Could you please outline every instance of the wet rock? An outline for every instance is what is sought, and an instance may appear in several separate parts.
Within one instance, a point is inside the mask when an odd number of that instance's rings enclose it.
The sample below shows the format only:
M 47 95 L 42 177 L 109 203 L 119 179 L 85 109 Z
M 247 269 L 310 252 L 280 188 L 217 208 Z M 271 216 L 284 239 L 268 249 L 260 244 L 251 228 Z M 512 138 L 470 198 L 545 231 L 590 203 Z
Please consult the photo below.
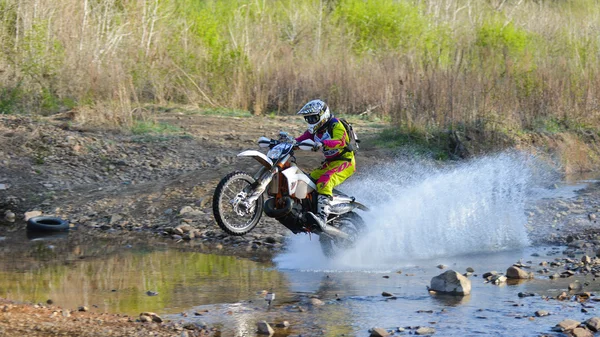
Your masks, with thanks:
M 543 310 L 539 310 L 535 312 L 535 316 L 538 317 L 543 317 L 548 316 L 551 314 L 547 311 Z
M 588 215 L 588 219 L 591 221 L 593 221 L 597 219 L 597 218 L 596 214 L 592 213 L 591 213 L 589 214 Z
M 436 330 L 434 328 L 430 327 L 420 327 L 420 328 L 416 330 L 415 334 L 418 335 L 431 335 L 435 334 Z
M 506 273 L 506 277 L 510 279 L 530 279 L 534 278 L 533 273 L 529 273 L 516 266 L 512 266 L 507 269 Z
M 593 317 L 589 319 L 585 322 L 585 323 L 588 328 L 593 331 L 596 332 L 600 331 L 600 318 L 598 317 Z
M 585 328 L 579 327 L 577 327 L 571 331 L 571 335 L 574 337 L 593 337 L 594 335 L 591 331 Z
M 498 274 L 498 272 L 496 271 L 489 271 L 491 272 L 487 272 L 482 275 L 482 276 L 484 279 L 488 279 L 488 280 L 493 276 Z
M 490 277 L 489 282 L 497 285 L 503 283 L 504 283 L 507 281 L 507 277 L 503 275 L 499 274 L 497 274 Z
M 144 312 L 140 314 L 140 318 L 143 316 L 149 317 L 151 322 L 162 323 L 163 321 L 161 317 L 155 313 L 151 312 Z
M 140 321 L 144 323 L 148 323 L 152 322 L 152 318 L 146 315 L 140 315 L 139 318 Z
M 370 337 L 383 337 L 390 336 L 390 333 L 386 330 L 382 328 L 376 327 L 375 327 L 371 329 L 371 332 Z
M 563 332 L 572 330 L 576 328 L 580 325 L 580 322 L 570 319 L 565 319 L 556 325 L 553 329 L 554 331 Z
M 310 302 L 313 306 L 323 306 L 324 304 L 324 302 L 316 298 L 312 298 L 311 297 Z
M 383 293 L 382 291 L 382 296 L 386 297 L 390 297 L 394 295 L 392 294 L 384 291 Z
M 459 273 L 453 270 L 449 270 L 437 276 L 432 278 L 431 285 L 429 289 L 438 292 L 448 294 L 460 295 L 465 296 L 470 294 L 471 290 L 471 281 Z
M 87 306 L 79 306 L 78 309 L 78 311 L 82 312 L 86 312 L 90 310 L 89 309 Z
M 590 264 L 592 263 L 592 259 L 587 255 L 585 255 L 581 258 L 581 262 L 585 264 Z
M 568 289 L 571 290 L 578 291 L 582 289 L 583 289 L 583 285 L 577 281 L 569 284 Z
M 148 291 L 145 293 L 149 296 L 157 296 L 159 293 L 155 291 Z
M 466 267 L 466 272 L 470 273 L 474 273 L 475 271 L 472 267 L 468 267 L 467 269 Z
M 441 264 L 436 266 L 438 267 L 436 268 L 441 269 L 445 269 L 448 267 L 445 265 Z
M 283 321 L 280 323 L 276 324 L 276 327 L 281 328 L 288 328 L 290 325 L 291 324 L 287 321 Z
M 275 331 L 274 330 L 266 321 L 262 321 L 257 323 L 257 333 L 263 335 L 269 335 L 269 336 L 273 335 Z

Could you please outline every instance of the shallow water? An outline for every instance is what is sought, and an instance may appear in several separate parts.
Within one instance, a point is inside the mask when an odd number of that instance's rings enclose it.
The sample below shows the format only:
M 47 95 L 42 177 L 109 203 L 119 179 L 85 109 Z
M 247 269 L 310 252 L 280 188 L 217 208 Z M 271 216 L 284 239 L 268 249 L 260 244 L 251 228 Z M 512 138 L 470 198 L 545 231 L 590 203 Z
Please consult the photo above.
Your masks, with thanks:
M 549 281 L 548 274 L 537 273 L 539 263 L 561 257 L 562 247 L 531 247 L 524 227 L 527 202 L 541 198 L 573 198 L 575 190 L 585 187 L 585 182 L 550 183 L 546 180 L 533 184 L 530 164 L 520 156 L 502 155 L 484 159 L 451 169 L 440 169 L 420 163 L 405 163 L 382 167 L 345 186 L 374 210 L 368 214 L 363 214 L 370 230 L 354 249 L 335 259 L 326 259 L 320 251 L 317 237 L 301 235 L 290 238 L 287 251 L 279 253 L 270 264 L 229 256 L 183 251 L 110 241 L 76 242 L 65 237 L 30 237 L 17 233 L 0 240 L 0 296 L 15 300 L 44 303 L 50 298 L 56 305 L 72 310 L 84 305 L 95 311 L 134 314 L 151 310 L 168 319 L 187 321 L 219 327 L 222 336 L 256 336 L 256 322 L 264 320 L 273 324 L 286 320 L 291 323 L 290 329 L 277 329 L 277 335 L 332 336 L 368 336 L 370 327 L 380 327 L 392 330 L 401 327 L 431 326 L 436 329 L 439 336 L 535 336 L 551 334 L 550 329 L 564 318 L 583 320 L 599 314 L 593 303 L 586 303 L 588 313 L 581 312 L 582 304 L 572 301 L 545 300 L 543 296 L 557 296 L 576 280 L 587 284 L 585 291 L 600 292 L 600 283 L 584 276 Z M 444 271 L 435 267 L 441 264 L 462 273 L 469 267 L 474 268 L 471 296 L 463 297 L 432 296 L 426 289 L 432 278 Z M 482 281 L 481 274 L 493 270 L 502 272 L 515 262 L 527 263 L 536 274 L 536 279 L 496 286 Z M 317 296 L 326 303 L 322 306 L 311 306 L 309 296 Z M 276 299 L 269 305 L 264 298 L 266 291 L 275 293 Z M 534 318 L 536 310 L 548 310 L 551 316 Z M 519 292 L 537 294 L 532 297 L 518 297 Z M 381 295 L 385 291 L 394 295 L 393 299 Z

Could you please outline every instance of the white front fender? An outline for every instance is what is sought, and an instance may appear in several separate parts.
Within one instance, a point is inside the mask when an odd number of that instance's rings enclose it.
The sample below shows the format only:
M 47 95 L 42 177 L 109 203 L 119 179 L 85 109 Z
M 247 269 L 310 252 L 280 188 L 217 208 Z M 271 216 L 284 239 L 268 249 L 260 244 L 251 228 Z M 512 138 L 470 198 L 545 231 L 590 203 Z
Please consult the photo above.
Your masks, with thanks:
M 239 157 L 251 157 L 255 159 L 269 170 L 273 167 L 273 162 L 264 154 L 258 151 L 254 150 L 247 150 L 242 152 L 237 155 Z

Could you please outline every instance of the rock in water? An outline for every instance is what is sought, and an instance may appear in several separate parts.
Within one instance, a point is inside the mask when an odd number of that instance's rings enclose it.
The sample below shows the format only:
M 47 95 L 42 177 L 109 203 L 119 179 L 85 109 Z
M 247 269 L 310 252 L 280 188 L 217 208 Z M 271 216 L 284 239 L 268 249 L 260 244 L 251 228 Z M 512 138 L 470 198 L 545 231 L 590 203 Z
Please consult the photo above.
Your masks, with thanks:
M 272 327 L 265 321 L 262 321 L 257 323 L 257 329 L 258 334 L 264 335 L 268 335 L 270 336 L 274 334 L 274 331 Z
M 508 268 L 506 273 L 506 277 L 510 279 L 532 279 L 533 277 L 533 273 L 529 273 L 520 268 L 515 266 L 512 266 Z
M 432 290 L 441 293 L 466 296 L 470 294 L 471 290 L 471 281 L 459 273 L 453 270 L 449 270 L 437 276 L 432 278 L 431 283 L 430 290 Z
M 390 335 L 388 331 L 382 328 L 376 327 L 371 330 L 371 332 L 370 337 L 385 337 Z

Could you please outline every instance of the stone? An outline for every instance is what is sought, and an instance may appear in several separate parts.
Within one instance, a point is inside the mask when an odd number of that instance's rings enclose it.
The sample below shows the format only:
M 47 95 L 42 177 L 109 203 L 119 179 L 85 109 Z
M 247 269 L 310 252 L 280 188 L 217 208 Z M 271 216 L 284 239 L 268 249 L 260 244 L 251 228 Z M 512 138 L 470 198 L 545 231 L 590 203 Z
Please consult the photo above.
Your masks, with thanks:
M 183 215 L 187 213 L 190 213 L 196 211 L 190 206 L 185 206 L 179 211 L 179 215 Z
M 90 310 L 89 309 L 87 306 L 79 306 L 78 309 L 78 311 L 82 312 L 86 312 Z
M 144 315 L 140 315 L 139 318 L 140 321 L 146 323 L 152 322 L 152 318 L 148 316 Z
M 374 328 L 372 328 L 371 331 L 370 337 L 383 337 L 388 336 L 390 335 L 388 331 L 382 328 L 376 327 Z
M 533 277 L 533 273 L 529 273 L 520 268 L 515 266 L 512 266 L 507 269 L 506 273 L 506 277 L 510 279 L 532 279 Z
M 466 267 L 466 272 L 470 273 L 474 273 L 475 271 L 472 267 L 468 267 L 467 269 Z
M 431 283 L 430 289 L 437 292 L 442 293 L 465 296 L 470 294 L 471 290 L 471 281 L 459 273 L 453 270 L 449 270 L 437 276 L 432 278 Z
M 494 284 L 499 284 L 503 283 L 507 281 L 507 277 L 503 275 L 499 274 L 495 274 L 497 275 L 493 275 L 490 279 L 490 282 Z
M 590 221 L 592 221 L 596 220 L 597 216 L 595 215 L 597 214 L 591 213 L 587 215 L 589 216 L 588 217 Z
M 493 276 L 498 274 L 498 272 L 496 271 L 489 271 L 491 272 L 487 272 L 482 275 L 483 278 L 488 279 Z
M 162 323 L 163 321 L 161 317 L 155 313 L 153 312 L 144 312 L 140 314 L 140 317 L 143 316 L 149 317 L 151 321 L 158 323 Z
M 25 221 L 27 221 L 31 218 L 35 217 L 40 216 L 43 214 L 41 211 L 29 211 L 31 212 L 26 212 L 24 213 L 24 217 Z
M 577 282 L 573 282 L 569 284 L 568 289 L 571 290 L 579 291 L 579 290 L 583 289 L 583 285 L 581 283 Z
M 554 328 L 555 331 L 563 332 L 572 330 L 576 328 L 580 325 L 580 322 L 570 319 L 565 319 L 556 325 Z
M 291 324 L 287 321 L 283 321 L 280 323 L 276 324 L 276 327 L 281 328 L 288 328 L 290 325 Z
M 544 310 L 539 310 L 535 312 L 535 316 L 538 317 L 542 317 L 549 316 L 550 314 L 550 313 Z
M 574 337 L 593 337 L 594 335 L 591 331 L 585 328 L 579 327 L 577 327 L 571 331 L 571 335 Z
M 311 297 L 310 302 L 313 306 L 323 306 L 324 304 L 324 302 L 316 298 L 312 298 Z
M 262 321 L 257 323 L 257 333 L 263 335 L 268 335 L 270 336 L 274 334 L 274 330 L 266 321 Z
M 416 330 L 415 334 L 418 335 L 431 335 L 435 334 L 436 330 L 434 328 L 428 327 L 420 327 L 420 328 Z
M 386 297 L 390 297 L 394 295 L 392 294 L 384 291 L 383 293 L 382 291 L 382 296 Z
M 14 222 L 16 217 L 15 215 L 16 214 L 11 211 L 6 211 L 5 214 L 5 220 L 9 222 Z
M 588 255 L 584 255 L 581 260 L 581 262 L 587 265 L 587 264 L 591 264 L 592 260 L 591 259 Z
M 596 332 L 600 331 L 600 317 L 593 317 L 589 319 L 585 322 L 585 323 L 588 328 L 593 331 Z
M 111 225 L 113 225 L 117 223 L 123 219 L 123 217 L 119 214 L 112 214 L 109 223 Z

